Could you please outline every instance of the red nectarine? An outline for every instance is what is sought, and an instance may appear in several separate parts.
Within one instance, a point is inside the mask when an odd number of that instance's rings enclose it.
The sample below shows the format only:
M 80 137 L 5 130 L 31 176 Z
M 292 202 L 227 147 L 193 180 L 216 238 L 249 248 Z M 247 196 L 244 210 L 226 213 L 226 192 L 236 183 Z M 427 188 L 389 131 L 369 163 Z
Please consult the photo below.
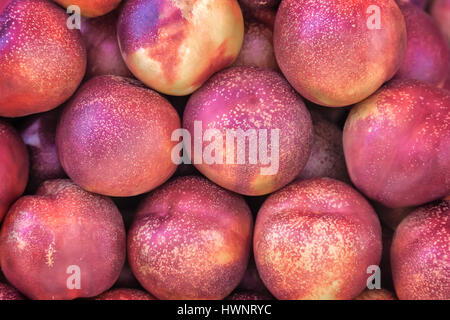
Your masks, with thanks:
M 31 299 L 74 299 L 80 297 L 93 297 L 109 289 L 118 278 L 125 259 L 126 237 L 122 217 L 111 199 L 84 191 L 69 180 L 48 180 L 40 187 L 35 195 L 22 197 L 11 207 L 2 226 L 0 236 L 0 261 L 4 274 L 11 284 Z
M 29 157 L 25 145 L 19 135 L 14 128 L 5 122 L 0 120 L 0 175 L 1 179 L 0 188 L 0 222 L 1 222 L 10 205 L 24 192 L 28 181 L 29 165 Z
M 327 178 L 320 178 L 303 181 L 297 181 L 270 196 L 263 205 L 257 217 L 254 234 L 254 247 L 255 258 L 259 273 L 270 292 L 278 299 L 354 299 L 366 286 L 369 266 L 376 265 L 380 262 L 382 247 L 380 223 L 374 211 L 367 201 L 355 190 L 343 182 Z
M 0 116 L 9 117 L 18 117 L 50 110 L 60 105 L 74 93 L 84 76 L 86 67 L 86 53 L 79 30 L 69 30 L 66 24 L 67 16 L 64 11 L 55 4 L 47 0 L 5 0 L 0 2 Z
M 345 125 L 343 140 L 347 167 L 352 181 L 359 190 L 369 197 L 388 207 L 397 208 L 419 205 L 444 197 L 450 193 L 450 92 L 422 82 L 409 80 L 411 81 L 393 81 L 366 100 L 353 107 Z
M 418 300 L 440 299 L 445 300 L 450 300 L 450 201 L 442 201 L 418 209 L 405 218 L 396 230 L 391 249 L 391 260 L 395 289 L 399 299 Z
M 150 194 L 144 201 L 139 209 L 128 235 L 128 259 L 134 274 L 145 289 L 159 299 L 222 299 L 228 296 L 238 284 L 244 274 L 249 258 L 253 225 L 251 213 L 243 198 L 227 191 L 200 177 L 189 176 L 175 179 Z
M 83 85 L 63 111 L 57 131 L 57 145 L 59 157 L 64 170 L 72 180 L 86 190 L 105 195 L 122 197 L 138 195 L 150 191 L 166 181 L 176 171 L 176 165 L 172 162 L 171 153 L 176 143 L 171 141 L 172 132 L 180 127 L 180 120 L 177 113 L 167 100 L 155 92 L 146 88 L 140 83 L 131 79 L 114 76 L 100 76 L 91 79 Z
M 277 61 L 283 73 L 294 88 L 307 99 L 321 105 L 334 107 L 350 105 L 359 102 L 372 94 L 386 81 L 392 78 L 400 66 L 406 48 L 406 26 L 401 12 L 394 0 L 301 0 L 283 0 L 278 10 L 274 32 L 274 44 Z

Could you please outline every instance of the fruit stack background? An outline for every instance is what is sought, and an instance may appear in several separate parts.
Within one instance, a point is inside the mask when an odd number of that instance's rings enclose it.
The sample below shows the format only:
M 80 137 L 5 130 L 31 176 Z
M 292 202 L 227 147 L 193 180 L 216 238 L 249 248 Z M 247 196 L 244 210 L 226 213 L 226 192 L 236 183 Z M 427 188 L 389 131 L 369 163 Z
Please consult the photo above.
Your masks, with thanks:
M 0 300 L 85 298 L 105 300 L 200 299 L 259 300 L 272 299 L 450 299 L 450 0 L 53 0 L 0 0 Z M 277 130 L 279 145 L 269 139 L 267 146 L 273 161 L 278 146 L 276 171 L 263 175 L 269 164 L 250 160 L 238 165 L 219 160 L 237 158 L 236 149 L 224 149 L 225 130 Z M 73 4 L 81 8 L 81 30 L 68 27 L 74 22 L 64 9 Z M 366 289 L 373 265 L 381 267 L 381 289 Z M 207 153 L 214 161 L 178 164 L 173 158 L 200 159 Z M 179 132 L 192 136 L 182 152 Z

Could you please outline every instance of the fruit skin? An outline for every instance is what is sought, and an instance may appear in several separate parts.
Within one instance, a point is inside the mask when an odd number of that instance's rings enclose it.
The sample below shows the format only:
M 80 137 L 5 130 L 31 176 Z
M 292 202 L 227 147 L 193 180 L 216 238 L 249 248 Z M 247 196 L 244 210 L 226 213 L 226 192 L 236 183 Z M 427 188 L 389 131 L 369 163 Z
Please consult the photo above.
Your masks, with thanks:
M 450 0 L 434 0 L 431 5 L 430 11 L 431 15 L 436 21 L 447 40 L 450 46 Z
M 407 43 L 406 54 L 399 70 L 394 78 L 397 79 L 414 79 L 423 81 L 439 87 L 443 86 L 448 77 L 449 61 L 450 55 L 446 40 L 438 27 L 431 17 L 421 9 L 414 5 L 406 3 L 399 6 L 405 19 L 407 30 Z
M 119 14 L 119 10 L 116 10 L 104 16 L 96 18 L 82 18 L 81 23 L 81 33 L 87 49 L 87 69 L 86 76 L 89 78 L 100 75 L 114 75 L 126 77 L 132 77 L 131 73 L 128 69 L 123 59 L 119 48 L 116 31 L 116 26 Z
M 314 134 L 312 148 L 308 161 L 298 176 L 298 178 L 303 180 L 322 177 L 327 177 L 332 178 L 346 182 L 349 182 L 349 177 L 347 172 L 343 150 L 342 139 L 342 130 L 336 125 L 326 120 L 316 111 L 311 112 L 312 117 Z
M 69 30 L 66 25 L 67 16 L 64 11 L 52 2 L 45 0 L 5 0 L 0 5 L 0 59 L 0 116 L 7 117 L 18 117 L 50 110 L 57 107 L 69 98 L 75 91 L 83 78 L 86 67 L 86 54 L 79 30 Z
M 34 193 L 41 184 L 46 180 L 64 178 L 66 177 L 65 173 L 60 164 L 56 148 L 56 144 L 55 140 L 57 123 L 58 122 L 61 110 L 59 108 L 48 112 L 30 116 L 20 123 L 19 130 L 21 136 L 27 147 L 30 157 L 30 171 L 27 191 Z
M 121 0 L 52 0 L 65 8 L 72 5 L 77 5 L 81 10 L 81 15 L 91 18 L 94 17 L 102 16 L 110 12 L 116 8 L 120 4 Z
M 355 190 L 343 182 L 327 178 L 320 178 L 303 181 L 298 180 L 270 196 L 263 205 L 257 217 L 254 234 L 254 250 L 256 262 L 260 276 L 271 293 L 278 299 L 288 300 L 319 299 L 353 299 L 365 288 L 368 277 L 367 268 L 380 262 L 382 248 L 381 229 L 377 216 L 367 201 Z
M 241 194 L 254 196 L 268 194 L 286 185 L 294 179 L 305 165 L 310 153 L 312 141 L 312 124 L 310 115 L 303 101 L 278 72 L 250 67 L 234 67 L 220 72 L 210 79 L 205 85 L 192 95 L 185 110 L 183 120 L 183 126 L 194 137 L 194 121 L 202 121 L 203 133 L 208 129 L 213 128 L 222 131 L 224 141 L 223 164 L 207 164 L 203 158 L 202 164 L 195 163 L 196 154 L 194 147 L 187 149 L 190 158 L 198 170 L 212 181 L 227 189 Z M 267 150 L 271 150 L 271 134 L 279 128 L 279 167 L 276 173 L 269 175 L 262 175 L 261 169 L 271 166 L 262 163 L 250 164 L 247 154 L 244 164 L 237 164 L 237 142 L 234 143 L 234 154 L 235 164 L 227 163 L 226 145 L 226 133 L 227 129 L 246 131 L 250 129 L 267 129 Z M 212 142 L 204 141 L 202 151 Z M 191 139 L 192 146 L 195 139 Z M 258 160 L 260 154 L 258 150 Z
M 232 64 L 238 55 L 243 41 L 244 27 L 242 13 L 236 0 L 181 0 L 177 1 L 167 0 L 129 0 L 124 5 L 118 24 L 118 36 L 120 48 L 125 61 L 132 73 L 140 80 L 153 89 L 166 94 L 178 96 L 187 95 L 199 88 L 208 78 L 216 72 Z
M 19 291 L 5 283 L 0 283 L 0 301 L 5 300 L 24 300 L 24 298 L 20 293 Z
M 366 290 L 362 292 L 359 296 L 354 299 L 357 300 L 397 300 L 397 299 L 393 293 L 387 290 L 383 289 L 376 289 L 372 290 L 366 289 Z
M 180 118 L 168 101 L 155 92 L 144 87 L 138 82 L 131 79 L 114 76 L 100 76 L 92 79 L 84 84 L 63 111 L 57 131 L 57 145 L 59 157 L 64 170 L 73 181 L 88 191 L 111 196 L 124 197 L 138 195 L 152 190 L 167 180 L 176 171 L 176 166 L 171 159 L 171 152 L 176 143 L 171 141 L 172 132 L 180 127 Z
M 150 300 L 155 300 L 155 298 L 149 294 L 143 291 L 135 289 L 121 288 L 117 288 L 119 289 L 113 289 L 106 292 L 102 294 L 95 298 L 95 300 Z
M 0 188 L 0 222 L 1 222 L 10 205 L 24 192 L 28 181 L 29 163 L 29 159 L 26 147 L 19 135 L 13 127 L 0 119 L 0 175 L 1 179 Z
M 159 299 L 222 299 L 228 296 L 239 283 L 244 274 L 249 258 L 253 224 L 250 210 L 242 197 L 227 191 L 200 177 L 190 176 L 175 179 L 150 194 L 143 202 L 128 235 L 128 260 L 135 276 L 145 289 Z
M 394 237 L 391 252 L 392 269 L 396 293 L 400 300 L 450 300 L 450 258 L 448 254 L 450 250 L 450 201 L 442 201 L 419 208 L 404 219 L 397 229 Z
M 392 78 L 400 66 L 406 47 L 406 29 L 403 16 L 394 1 L 376 0 L 339 0 L 335 1 L 321 0 L 283 0 L 278 10 L 274 32 L 274 45 L 277 61 L 281 70 L 293 87 L 305 98 L 320 105 L 333 107 L 350 105 L 361 101 L 371 95 L 386 81 Z M 368 22 L 373 14 L 367 13 L 369 6 L 377 5 L 381 11 L 381 29 L 368 29 Z
M 450 148 L 450 92 L 435 87 L 425 83 L 412 81 L 392 81 L 368 99 L 355 106 L 348 117 L 344 130 L 343 141 L 347 166 L 351 179 L 355 186 L 367 196 L 390 208 L 398 208 L 419 205 L 441 198 L 450 193 Z
M 93 297 L 110 288 L 118 278 L 125 259 L 126 237 L 122 217 L 111 199 L 84 191 L 69 180 L 49 180 L 42 185 L 34 196 L 23 196 L 11 207 L 4 221 L 0 235 L 0 261 L 4 274 L 11 284 L 31 299 L 73 299 L 81 297 Z M 68 278 L 74 274 L 67 270 L 69 266 L 78 266 L 81 274 L 80 289 L 68 289 Z
M 244 41 L 238 57 L 232 66 L 250 66 L 263 68 L 278 71 L 278 67 L 274 53 L 273 44 L 273 34 L 272 30 L 263 24 L 254 22 L 252 23 L 246 23 L 245 28 Z
M 255 300 L 253 301 L 264 300 L 274 300 L 274 298 L 269 294 L 263 294 L 258 292 L 246 291 L 236 291 L 227 298 L 226 300 L 248 301 Z

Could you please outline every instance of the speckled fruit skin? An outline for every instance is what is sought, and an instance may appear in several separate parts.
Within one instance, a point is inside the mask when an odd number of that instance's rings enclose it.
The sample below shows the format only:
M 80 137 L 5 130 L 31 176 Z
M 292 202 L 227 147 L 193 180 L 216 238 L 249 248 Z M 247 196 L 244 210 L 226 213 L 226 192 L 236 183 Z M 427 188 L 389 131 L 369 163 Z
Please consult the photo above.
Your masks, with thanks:
M 391 259 L 395 290 L 400 300 L 435 300 L 439 299 L 450 300 L 450 201 L 443 201 L 420 208 L 405 218 L 397 229 L 393 241 L 391 252 Z
M 24 298 L 19 291 L 9 285 L 4 283 L 0 283 L 0 301 L 5 300 L 24 300 Z
M 167 180 L 176 171 L 176 166 L 171 159 L 171 152 L 176 143 L 171 141 L 172 132 L 180 127 L 180 120 L 178 114 L 168 101 L 155 92 L 144 87 L 138 82 L 131 79 L 114 76 L 98 76 L 85 83 L 63 111 L 57 131 L 57 145 L 59 157 L 64 170 L 73 181 L 88 191 L 106 195 L 122 197 L 138 195 L 152 190 Z
M 256 301 L 261 300 L 273 300 L 275 299 L 268 294 L 264 294 L 256 292 L 248 291 L 237 291 L 229 296 L 226 300 L 248 301 L 252 301 L 252 300 Z
M 249 258 L 253 225 L 251 213 L 243 198 L 227 191 L 200 177 L 189 176 L 175 179 L 155 191 L 143 201 L 128 235 L 128 259 L 133 272 L 143 287 L 157 298 L 162 299 L 222 299 L 228 296 L 238 284 L 244 274 Z
M 208 81 L 205 85 L 192 95 L 185 110 L 183 120 L 183 125 L 194 137 L 194 121 L 202 121 L 203 132 L 210 128 L 220 130 L 223 134 L 224 147 L 223 156 L 223 164 L 208 164 L 204 161 L 200 164 L 193 163 L 198 170 L 212 181 L 225 188 L 241 194 L 256 196 L 270 193 L 286 185 L 294 179 L 305 165 L 310 153 L 312 141 L 312 124 L 310 115 L 302 100 L 278 72 L 250 67 L 234 67 L 220 72 Z M 272 175 L 261 175 L 261 168 L 270 166 L 259 163 L 251 165 L 247 156 L 244 164 L 227 164 L 226 143 L 226 132 L 229 129 L 246 131 L 250 129 L 267 129 L 267 145 L 270 153 L 271 147 L 271 130 L 279 129 L 279 168 L 277 173 Z M 191 159 L 195 160 L 195 149 L 188 148 Z M 211 143 L 206 141 L 203 145 L 203 151 Z M 237 147 L 235 142 L 234 157 L 236 162 Z M 247 142 L 247 153 L 250 146 Z
M 418 81 L 394 81 L 384 87 L 368 99 L 355 106 L 352 110 L 345 125 L 343 138 L 346 161 L 350 177 L 355 186 L 367 196 L 390 208 L 398 208 L 423 204 L 441 198 L 450 193 L 450 143 L 450 93 L 446 91 Z
M 405 18 L 407 30 L 407 47 L 405 56 L 399 70 L 394 78 L 397 79 L 414 79 L 423 81 L 442 88 L 448 76 L 449 60 L 449 51 L 446 40 L 439 28 L 430 16 L 417 6 L 406 3 L 399 6 Z
M 366 200 L 355 190 L 343 182 L 327 178 L 321 178 L 303 181 L 297 181 L 270 196 L 263 205 L 257 216 L 254 238 L 254 252 L 259 274 L 269 290 L 277 299 L 284 300 L 327 299 L 354 299 L 365 287 L 368 276 L 367 269 L 369 265 L 376 265 L 380 262 L 382 247 L 380 223 L 374 211 Z
M 239 53 L 243 41 L 244 31 L 244 26 L 242 13 L 236 0 L 128 0 L 124 6 L 118 24 L 118 35 L 121 51 L 125 61 L 129 68 L 135 76 L 147 85 L 160 92 L 176 96 L 187 95 L 199 88 L 212 74 L 232 64 Z
M 114 75 L 127 77 L 131 77 L 132 73 L 128 69 L 123 59 L 119 48 L 116 31 L 116 27 L 119 11 L 116 10 L 104 16 L 96 18 L 82 18 L 81 23 L 81 31 L 83 39 L 87 49 L 87 70 L 86 74 L 89 78 L 94 76 L 103 75 Z
M 349 182 L 349 179 L 346 167 L 342 141 L 342 130 L 336 125 L 326 120 L 316 111 L 311 112 L 313 123 L 314 136 L 311 153 L 305 166 L 297 177 L 303 180 L 322 177 L 327 177 L 332 178 L 346 182 Z
M 272 30 L 263 24 L 254 22 L 252 23 L 246 23 L 245 28 L 244 41 L 238 57 L 232 66 L 253 66 L 277 71 L 278 67 L 275 56 L 273 46 L 273 34 Z
M 155 298 L 151 295 L 143 291 L 135 289 L 121 288 L 117 288 L 119 289 L 113 289 L 106 292 L 95 298 L 95 300 L 150 300 L 155 300 Z
M 279 4 L 281 0 L 240 0 L 240 3 L 252 9 L 271 8 L 272 8 Z
M 305 98 L 318 104 L 333 107 L 350 105 L 361 101 L 371 95 L 386 81 L 392 78 L 400 66 L 406 47 L 406 27 L 401 11 L 393 0 L 302 0 L 283 0 L 278 10 L 274 32 L 274 44 L 276 57 L 281 70 L 293 87 Z M 366 13 L 371 5 L 379 6 L 381 13 L 381 29 L 368 29 L 371 14 Z
M 434 0 L 431 5 L 430 12 L 432 16 L 435 20 L 444 34 L 450 46 L 450 0 Z
M 34 196 L 23 196 L 12 206 L 5 219 L 0 234 L 0 261 L 4 274 L 11 284 L 31 299 L 73 299 L 81 297 L 93 297 L 109 289 L 118 278 L 125 259 L 126 245 L 126 235 L 121 215 L 112 201 L 108 198 L 86 192 L 68 180 L 49 180 L 42 185 Z M 71 274 L 67 272 L 68 267 L 74 265 L 80 268 L 81 289 L 68 289 L 67 282 Z
M 30 157 L 30 171 L 27 191 L 34 193 L 37 189 L 44 181 L 52 179 L 57 179 L 66 177 L 65 173 L 59 161 L 55 141 L 57 122 L 60 115 L 60 108 L 51 111 L 31 116 L 27 118 L 20 124 L 19 131 L 22 138 L 28 149 Z
M 1 179 L 0 188 L 0 222 L 1 222 L 10 205 L 24 192 L 28 181 L 29 163 L 29 157 L 25 146 L 19 135 L 14 128 L 5 122 L 0 120 L 0 175 Z
M 397 299 L 393 293 L 387 290 L 383 289 L 376 289 L 372 290 L 366 289 L 366 290 L 362 292 L 359 296 L 354 299 L 357 300 L 397 300 Z
M 50 110 L 60 105 L 72 95 L 80 83 L 84 75 L 86 66 L 86 54 L 80 32 L 76 30 L 69 30 L 66 25 L 67 16 L 64 11 L 55 4 L 46 0 L 5 0 L 0 3 L 0 116 L 7 117 L 18 117 Z
M 59 4 L 65 8 L 69 6 L 74 5 L 80 7 L 81 15 L 91 18 L 101 16 L 106 14 L 110 12 L 116 8 L 120 4 L 121 0 L 52 0 Z

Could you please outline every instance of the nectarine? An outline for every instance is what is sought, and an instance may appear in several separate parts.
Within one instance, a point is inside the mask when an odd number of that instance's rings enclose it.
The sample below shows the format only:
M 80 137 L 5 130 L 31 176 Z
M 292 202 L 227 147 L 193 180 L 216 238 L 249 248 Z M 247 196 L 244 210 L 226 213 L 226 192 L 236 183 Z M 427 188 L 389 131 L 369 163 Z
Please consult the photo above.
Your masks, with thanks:
M 281 70 L 293 87 L 305 98 L 318 104 L 333 107 L 350 105 L 361 101 L 371 95 L 386 81 L 392 78 L 400 66 L 406 47 L 406 26 L 401 12 L 394 0 L 301 0 L 283 0 L 278 10 L 274 32 L 274 44 L 277 61 Z
M 297 181 L 271 195 L 263 205 L 257 217 L 254 234 L 254 252 L 259 274 L 269 290 L 277 299 L 299 300 L 308 299 L 354 299 L 366 286 L 369 266 L 376 266 L 380 262 L 382 247 L 380 223 L 374 211 L 367 201 L 355 190 L 343 182 L 327 178 L 321 178 L 303 181 Z
M 346 161 L 350 177 L 355 186 L 369 197 L 388 207 L 397 208 L 419 205 L 444 197 L 450 193 L 450 92 L 422 82 L 410 80 L 411 81 L 394 81 L 388 84 L 371 97 L 355 106 L 352 110 L 345 125 L 343 138 Z
M 140 83 L 131 79 L 114 76 L 100 76 L 91 79 L 83 85 L 63 111 L 57 131 L 57 145 L 59 157 L 64 170 L 72 180 L 86 190 L 105 195 L 122 197 L 138 195 L 150 191 L 166 181 L 176 171 L 176 165 L 172 162 L 171 153 L 175 143 L 171 141 L 172 132 L 180 127 L 180 120 L 177 113 L 167 100 L 155 92 L 146 88 Z
M 5 122 L 0 120 L 0 175 L 1 179 L 0 188 L 0 222 L 1 222 L 10 205 L 24 192 L 28 181 L 29 165 L 29 158 L 26 147 L 21 138 L 14 128 Z
M 400 5 L 405 20 L 407 29 L 407 45 L 405 57 L 399 69 L 394 78 L 397 79 L 414 79 L 423 81 L 441 87 L 443 86 L 448 77 L 449 60 L 450 55 L 446 40 L 439 28 L 430 16 L 417 6 L 407 3 Z
M 442 201 L 419 208 L 404 219 L 397 229 L 393 240 L 391 252 L 391 259 L 395 290 L 399 299 L 416 300 L 450 300 L 450 201 Z
M 116 8 L 120 4 L 121 0 L 53 0 L 65 8 L 74 5 L 78 6 L 80 8 L 80 12 L 83 16 L 93 18 L 91 17 L 96 17 L 104 15 L 110 12 Z
M 4 273 L 9 282 L 28 297 L 32 299 L 74 299 L 80 297 L 93 297 L 109 289 L 118 278 L 125 259 L 126 237 L 122 218 L 117 208 L 110 199 L 83 190 L 68 180 L 50 180 L 43 183 L 35 195 L 22 197 L 11 207 L 2 226 L 0 236 L 0 262 Z
M 0 2 L 0 116 L 9 117 L 18 117 L 50 110 L 60 105 L 74 93 L 84 76 L 86 67 L 86 53 L 79 30 L 69 30 L 66 24 L 67 16 L 65 12 L 55 4 L 47 0 L 5 0 Z
M 144 201 L 139 209 L 128 235 L 128 259 L 134 274 L 145 289 L 159 299 L 222 299 L 228 296 L 238 284 L 244 274 L 249 258 L 253 225 L 251 213 L 243 198 L 227 191 L 200 177 L 189 176 L 175 179 L 150 194 Z
M 261 195 L 271 193 L 292 181 L 305 165 L 310 153 L 312 141 L 312 124 L 310 115 L 303 101 L 280 74 L 273 71 L 250 67 L 234 67 L 220 72 L 210 79 L 205 85 L 192 95 L 184 112 L 183 127 L 188 130 L 191 141 L 185 141 L 190 159 L 199 171 L 214 182 L 227 189 L 244 195 Z
M 140 80 L 152 88 L 163 93 L 177 96 L 190 94 L 197 89 L 214 73 L 230 65 L 236 58 L 239 53 L 242 43 L 244 34 L 244 24 L 241 10 L 236 0 L 176 0 L 129 0 L 124 4 L 118 24 L 118 38 L 122 54 L 126 63 L 133 74 Z

